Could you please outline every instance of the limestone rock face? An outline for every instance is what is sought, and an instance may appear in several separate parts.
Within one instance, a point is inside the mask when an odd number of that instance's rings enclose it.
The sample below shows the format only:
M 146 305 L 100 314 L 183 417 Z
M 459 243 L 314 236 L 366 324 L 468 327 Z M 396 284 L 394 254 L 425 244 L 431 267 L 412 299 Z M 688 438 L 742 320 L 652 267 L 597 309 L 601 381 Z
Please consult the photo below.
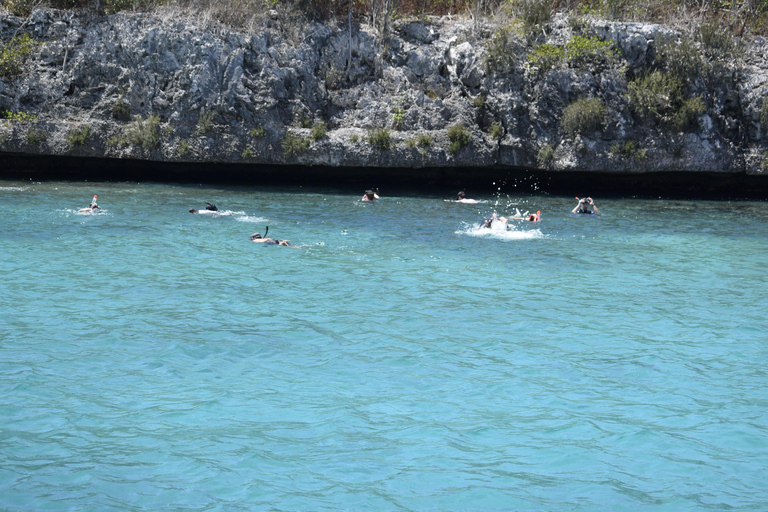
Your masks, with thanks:
M 503 50 L 494 41 L 499 27 L 449 19 L 397 22 L 386 40 L 367 26 L 323 25 L 290 26 L 276 10 L 266 13 L 261 23 L 244 33 L 176 12 L 90 16 L 67 11 L 41 10 L 24 20 L 8 14 L 0 15 L 0 37 L 5 45 L 16 34 L 27 33 L 38 42 L 17 77 L 0 77 L 0 107 L 10 119 L 0 122 L 0 151 L 158 160 L 394 167 L 499 166 L 616 172 L 695 171 L 764 173 L 763 155 L 768 151 L 768 135 L 760 117 L 768 93 L 768 43 L 761 38 L 740 42 L 744 49 L 737 58 L 712 63 L 703 74 L 686 83 L 686 98 L 701 97 L 706 107 L 682 124 L 642 118 L 628 93 L 631 83 L 654 69 L 659 41 L 675 41 L 681 35 L 660 25 L 584 19 L 578 27 L 559 15 L 539 37 L 510 32 L 515 41 Z M 543 43 L 563 47 L 577 34 L 613 42 L 616 58 L 606 63 L 563 59 L 546 68 L 528 56 Z M 597 126 L 574 130 L 567 125 L 569 109 L 576 101 L 598 97 L 606 111 Z M 470 143 L 457 144 L 448 136 L 448 128 L 462 124 L 470 134 Z M 495 67 L 493 58 L 505 58 L 505 68 Z M 389 138 L 376 141 L 375 130 Z

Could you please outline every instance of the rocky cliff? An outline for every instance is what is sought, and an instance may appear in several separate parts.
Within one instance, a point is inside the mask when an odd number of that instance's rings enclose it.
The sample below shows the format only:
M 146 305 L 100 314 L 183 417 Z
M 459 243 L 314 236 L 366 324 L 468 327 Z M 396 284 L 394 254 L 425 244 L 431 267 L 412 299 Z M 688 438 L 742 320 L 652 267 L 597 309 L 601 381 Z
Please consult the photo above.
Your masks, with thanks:
M 272 11 L 247 34 L 173 11 L 97 16 L 42 9 L 24 20 L 5 13 L 0 18 L 0 36 L 5 44 L 25 32 L 35 41 L 18 74 L 0 79 L 0 106 L 6 118 L 0 126 L 0 151 L 11 153 L 141 159 L 155 161 L 233 162 L 358 167 L 499 167 L 623 173 L 678 171 L 761 174 L 768 141 L 761 119 L 763 97 L 768 96 L 768 58 L 764 39 L 737 42 L 741 51 L 713 57 L 696 43 L 681 53 L 696 51 L 701 58 L 676 87 L 683 87 L 674 109 L 670 97 L 652 98 L 636 84 L 655 70 L 669 76 L 670 70 L 659 66 L 659 44 L 684 44 L 684 35 L 659 25 L 620 23 L 556 16 L 538 37 L 526 36 L 504 26 L 443 19 L 397 22 L 385 41 L 364 25 L 297 24 Z M 573 111 L 579 101 L 586 111 Z

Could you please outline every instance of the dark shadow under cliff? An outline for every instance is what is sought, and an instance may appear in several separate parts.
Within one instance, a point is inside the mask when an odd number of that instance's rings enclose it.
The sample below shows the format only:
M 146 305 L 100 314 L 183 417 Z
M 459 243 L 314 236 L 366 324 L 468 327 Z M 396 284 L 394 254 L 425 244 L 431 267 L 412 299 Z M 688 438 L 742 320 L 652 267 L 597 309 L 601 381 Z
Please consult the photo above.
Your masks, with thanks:
M 396 190 L 445 195 L 454 195 L 458 189 L 466 189 L 474 194 L 513 193 L 584 195 L 607 197 L 645 197 L 768 200 L 768 176 L 756 176 L 739 173 L 675 172 L 638 173 L 603 173 L 583 171 L 544 171 L 519 168 L 441 167 L 420 169 L 371 167 L 364 168 L 281 165 L 258 165 L 223 163 L 174 163 L 119 159 L 39 156 L 7 153 L 0 153 L 0 179 L 119 181 L 143 181 L 243 185 L 268 185 L 328 187 L 360 191 L 373 187 L 386 187 L 390 190 Z

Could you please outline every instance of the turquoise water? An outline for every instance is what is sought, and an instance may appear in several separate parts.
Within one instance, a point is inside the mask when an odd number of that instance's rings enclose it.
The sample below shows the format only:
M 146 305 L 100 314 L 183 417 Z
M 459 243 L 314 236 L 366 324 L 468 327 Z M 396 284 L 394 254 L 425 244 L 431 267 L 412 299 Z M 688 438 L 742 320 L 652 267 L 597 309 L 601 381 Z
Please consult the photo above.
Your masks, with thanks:
M 505 194 L 477 205 L 444 202 L 443 197 L 387 196 L 373 205 L 359 202 L 360 193 L 302 189 L 116 183 L 0 182 L 0 271 L 0 510 L 275 510 L 553 510 L 768 510 L 768 276 L 768 203 L 596 199 L 602 217 L 570 216 L 574 198 Z M 512 231 L 480 231 L 473 226 L 492 212 L 509 213 L 542 209 L 542 224 L 516 223 Z M 269 235 L 290 240 L 293 248 L 253 244 L 247 237 L 269 225 Z M 204 201 L 216 202 L 224 215 L 190 215 L 186 209 L 204 207 Z M 93 194 L 98 194 L 102 214 L 80 215 Z

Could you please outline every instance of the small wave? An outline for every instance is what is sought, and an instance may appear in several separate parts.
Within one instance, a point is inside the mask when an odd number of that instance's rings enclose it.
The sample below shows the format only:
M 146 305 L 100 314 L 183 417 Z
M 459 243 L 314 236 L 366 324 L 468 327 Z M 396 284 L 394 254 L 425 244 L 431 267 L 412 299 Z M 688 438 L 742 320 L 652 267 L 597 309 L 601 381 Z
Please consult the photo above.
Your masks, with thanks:
M 247 215 L 245 211 L 219 210 L 215 211 L 207 210 L 197 210 L 197 213 L 201 215 L 207 215 L 215 217 L 227 216 L 235 218 L 237 221 L 249 223 L 260 223 L 267 222 L 270 220 L 265 218 L 251 215 Z
M 100 209 L 96 211 L 85 208 L 80 209 L 64 208 L 66 209 L 58 210 L 67 214 L 82 215 L 89 215 L 91 216 L 104 215 L 108 213 L 108 210 Z
M 265 223 L 270 221 L 268 219 L 261 217 L 245 215 L 235 217 L 235 221 L 236 220 L 240 222 L 253 223 Z
M 5 187 L 0 187 L 0 191 L 24 191 L 28 188 L 27 187 L 9 186 Z
M 225 216 L 243 216 L 247 214 L 243 211 L 219 210 L 214 211 L 212 210 L 200 209 L 202 210 L 197 210 L 197 213 L 202 215 Z
M 497 223 L 489 229 L 476 226 L 465 225 L 454 233 L 476 237 L 491 238 L 503 240 L 520 240 L 539 239 L 547 237 L 538 229 L 517 229 L 515 226 L 509 225 L 509 229 L 501 223 Z

